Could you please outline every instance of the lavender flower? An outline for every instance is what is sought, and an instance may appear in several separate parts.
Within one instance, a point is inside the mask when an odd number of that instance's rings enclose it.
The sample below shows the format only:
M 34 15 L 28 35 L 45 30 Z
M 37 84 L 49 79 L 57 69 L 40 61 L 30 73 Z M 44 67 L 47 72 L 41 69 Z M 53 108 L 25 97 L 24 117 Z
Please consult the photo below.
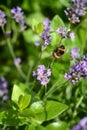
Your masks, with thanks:
M 75 37 L 74 32 L 70 32 L 69 37 L 72 39 L 76 38 Z
M 74 130 L 82 130 L 80 125 L 76 125 L 71 129 Z
M 66 27 L 62 26 L 60 27 L 55 31 L 63 38 L 72 38 L 72 40 L 75 36 L 74 37 L 74 32 L 70 32 L 70 29 Z
M 65 13 L 71 23 L 79 23 L 80 22 L 79 17 L 75 12 L 76 11 L 72 8 L 67 8 L 67 10 L 65 10 Z
M 42 50 L 43 50 L 50 44 L 51 40 L 50 37 L 51 39 L 51 33 L 50 35 L 51 29 L 49 26 L 50 21 L 51 20 L 47 19 L 43 22 L 44 27 L 43 32 L 42 30 L 41 36 L 40 36 L 43 41 L 44 41 L 44 45 L 42 46 Z
M 50 21 L 47 17 L 43 23 L 44 26 L 47 27 L 48 27 L 51 21 Z
M 21 11 L 23 10 L 18 6 L 15 8 L 11 9 L 11 14 L 12 12 L 13 17 L 16 21 L 18 23 L 21 25 L 21 29 L 22 31 L 26 28 L 23 14 L 25 14 Z
M 8 99 L 8 92 L 7 85 L 8 87 L 7 81 L 4 77 L 0 77 L 0 99 L 1 97 L 3 101 L 9 100 Z
M 11 32 L 12 33 L 10 29 L 9 31 L 8 31 L 5 33 L 7 37 L 11 36 Z
M 21 63 L 21 59 L 22 58 L 18 57 L 14 59 L 14 64 L 16 65 Z
M 80 22 L 79 17 L 84 15 L 87 14 L 87 11 L 86 13 L 85 9 L 87 6 L 87 2 L 83 0 L 72 0 L 70 3 L 70 8 L 67 8 L 65 11 L 65 13 L 69 20 L 73 23 L 79 23 Z
M 37 47 L 40 46 L 40 42 L 38 41 L 36 41 L 35 43 L 35 47 L 36 45 Z
M 77 52 L 81 49 L 77 48 L 73 48 L 71 51 L 71 58 L 74 60 L 80 58 L 80 54 Z
M 83 117 L 85 118 L 81 119 L 79 123 L 72 128 L 72 130 L 87 130 L 87 117 Z
M 82 57 L 80 61 L 75 64 L 75 65 L 70 67 L 70 69 L 68 73 L 65 73 L 65 77 L 66 79 L 71 81 L 72 84 L 74 84 L 83 78 L 87 78 L 87 55 L 86 55 Z
M 7 22 L 5 17 L 6 17 L 5 13 L 1 10 L 0 11 L 0 26 L 3 27 Z
M 41 85 L 45 86 L 50 80 L 49 78 L 51 75 L 51 70 L 49 69 L 45 69 L 47 68 L 43 65 L 39 65 L 36 72 L 34 70 L 32 75 L 37 77 L 37 79 L 41 84 Z

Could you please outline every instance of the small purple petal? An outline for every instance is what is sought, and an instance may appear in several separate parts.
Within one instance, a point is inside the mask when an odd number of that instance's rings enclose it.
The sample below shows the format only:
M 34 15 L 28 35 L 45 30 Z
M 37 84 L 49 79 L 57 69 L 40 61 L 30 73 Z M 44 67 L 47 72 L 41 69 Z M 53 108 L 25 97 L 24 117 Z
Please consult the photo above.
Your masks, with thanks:
M 75 38 L 74 32 L 71 32 L 69 35 L 70 38 L 73 39 Z
M 43 23 L 44 26 L 47 27 L 49 26 L 47 25 L 49 25 L 51 21 L 50 21 L 47 17 Z
M 36 72 L 34 70 L 33 72 L 33 76 L 37 75 L 36 76 L 37 80 L 41 83 L 40 84 L 44 86 L 45 85 L 50 81 L 49 76 L 51 76 L 51 70 L 49 69 L 45 69 L 47 68 L 43 65 L 39 65 Z
M 73 48 L 71 51 L 71 55 L 72 59 L 76 59 L 81 57 L 80 56 L 78 52 L 80 49 L 78 48 Z
M 7 21 L 5 17 L 6 16 L 4 12 L 1 10 L 0 11 L 0 26 L 4 27 L 3 26 L 7 23 Z
M 40 46 L 40 42 L 38 41 L 36 41 L 35 43 L 35 47 L 36 45 L 37 47 Z
M 21 58 L 19 57 L 14 59 L 14 64 L 16 65 L 21 63 Z
M 21 26 L 21 31 L 22 31 L 26 28 L 23 14 L 25 13 L 23 13 L 21 8 L 17 6 L 16 8 L 11 9 L 11 12 L 13 16 L 13 20 L 14 18 L 18 24 L 19 23 Z

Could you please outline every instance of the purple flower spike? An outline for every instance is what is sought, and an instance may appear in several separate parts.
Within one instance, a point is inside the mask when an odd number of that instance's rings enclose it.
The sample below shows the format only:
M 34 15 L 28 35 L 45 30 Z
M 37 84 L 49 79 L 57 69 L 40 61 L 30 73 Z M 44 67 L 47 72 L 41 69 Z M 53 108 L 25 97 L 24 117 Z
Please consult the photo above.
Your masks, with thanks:
M 85 118 L 81 119 L 79 123 L 72 128 L 72 130 L 87 130 L 87 117 L 83 117 Z
M 51 36 L 50 31 L 51 33 L 51 27 L 50 29 L 49 25 L 51 21 L 47 18 L 43 23 L 44 27 L 44 28 L 40 36 L 41 38 L 44 42 L 44 44 L 41 49 L 42 49 L 42 51 L 46 49 L 46 47 L 50 44 L 51 40 Z
M 71 0 L 70 4 L 70 8 L 67 8 L 65 11 L 65 13 L 71 23 L 79 23 L 80 22 L 79 17 L 84 15 L 87 14 L 87 11 L 86 13 L 85 8 L 87 8 L 87 2 L 84 0 Z
M 15 19 L 17 23 L 20 23 L 23 19 L 23 13 L 21 8 L 20 7 L 16 7 L 16 8 L 11 9 L 11 13 L 13 14 L 13 18 Z
M 80 125 L 76 125 L 71 129 L 74 130 L 81 130 L 81 129 Z
M 14 18 L 18 24 L 19 23 L 21 26 L 21 31 L 22 31 L 26 28 L 23 14 L 25 13 L 23 13 L 21 8 L 17 6 L 16 8 L 11 9 L 11 12 L 13 16 L 13 20 Z
M 65 73 L 65 78 L 71 82 L 72 84 L 74 84 L 79 81 L 79 80 L 83 78 L 87 78 L 87 55 L 83 56 L 82 58 L 80 57 L 79 59 L 80 61 L 77 61 L 75 65 L 70 67 L 70 69 L 68 73 Z M 77 55 L 74 55 L 77 56 Z M 81 59 L 80 59 L 81 58 Z
M 5 17 L 6 17 L 5 13 L 1 10 L 0 11 L 0 26 L 3 27 L 7 22 Z
M 72 59 L 76 59 L 80 58 L 80 56 L 78 52 L 80 49 L 78 48 L 73 48 L 71 51 L 71 57 Z
M 45 86 L 50 80 L 50 78 L 49 78 L 51 75 L 51 70 L 49 69 L 45 69 L 47 68 L 43 65 L 39 65 L 36 72 L 34 70 L 33 72 L 33 76 L 36 76 L 38 81 L 42 84 L 41 85 Z
M 8 85 L 7 81 L 4 77 L 0 77 L 0 98 L 2 98 L 2 101 L 5 101 L 8 100 L 8 91 L 7 87 Z M 4 98 L 5 97 L 7 98 Z M 4 100 L 4 99 L 5 99 L 6 100 Z
M 70 29 L 64 26 L 60 26 L 56 31 L 62 38 L 69 38 L 73 39 L 75 36 L 74 37 L 74 32 L 70 32 Z
M 51 21 L 50 21 L 47 17 L 43 23 L 44 26 L 47 27 L 48 27 Z

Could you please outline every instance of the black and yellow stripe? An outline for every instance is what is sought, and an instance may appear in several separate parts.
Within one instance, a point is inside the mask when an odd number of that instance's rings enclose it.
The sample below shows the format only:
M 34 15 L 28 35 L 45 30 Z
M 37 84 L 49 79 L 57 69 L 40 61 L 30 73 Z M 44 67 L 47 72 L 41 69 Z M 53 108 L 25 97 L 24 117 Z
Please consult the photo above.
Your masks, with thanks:
M 52 52 L 53 57 L 58 59 L 59 58 L 65 53 L 65 49 L 64 45 L 62 45 L 58 47 L 53 51 L 53 54 Z

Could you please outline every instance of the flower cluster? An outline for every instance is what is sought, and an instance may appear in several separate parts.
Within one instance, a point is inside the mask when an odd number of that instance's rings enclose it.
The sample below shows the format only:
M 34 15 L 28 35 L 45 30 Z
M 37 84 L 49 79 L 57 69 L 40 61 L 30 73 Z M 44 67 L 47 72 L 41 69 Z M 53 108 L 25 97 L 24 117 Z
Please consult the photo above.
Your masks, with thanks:
M 1 10 L 0 11 L 0 26 L 3 27 L 6 23 L 7 22 L 5 17 L 6 17 L 5 13 Z
M 80 58 L 80 54 L 78 53 L 80 49 L 78 48 L 73 48 L 71 51 L 71 59 L 74 60 L 79 59 Z
M 74 37 L 74 32 L 70 32 L 70 29 L 66 27 L 62 26 L 60 27 L 55 31 L 63 38 L 72 38 L 72 40 L 75 36 Z
M 65 10 L 65 13 L 68 18 L 71 22 L 72 23 L 79 23 L 80 21 L 79 17 L 85 15 L 87 12 L 86 13 L 85 9 L 87 6 L 87 2 L 83 0 L 72 0 L 70 3 L 70 8 L 67 8 L 67 10 Z
M 39 65 L 36 72 L 34 70 L 33 72 L 33 76 L 37 76 L 37 80 L 41 83 L 41 85 L 45 86 L 50 80 L 49 78 L 51 75 L 51 70 L 49 69 L 45 69 L 47 68 L 43 65 Z
M 42 50 L 43 50 L 49 45 L 51 41 L 50 36 L 51 38 L 50 30 L 51 32 L 51 28 L 49 26 L 50 22 L 51 21 L 47 18 L 43 23 L 44 28 L 42 32 L 40 37 L 42 37 L 40 38 L 44 41 L 44 45 L 42 46 Z
M 84 55 L 79 62 L 78 62 L 73 66 L 70 67 L 70 71 L 69 72 L 65 74 L 65 78 L 69 80 L 74 84 L 80 80 L 80 79 L 84 77 L 85 78 L 87 78 L 87 55 Z
M 17 65 L 21 63 L 21 59 L 22 58 L 18 57 L 14 59 L 14 64 Z
M 3 101 L 9 100 L 8 99 L 8 92 L 7 85 L 7 81 L 4 77 L 0 77 L 0 99 L 1 97 Z
M 21 25 L 21 29 L 22 31 L 26 28 L 24 18 L 23 13 L 21 8 L 17 6 L 16 8 L 11 9 L 11 14 L 12 12 L 13 17 L 16 21 L 18 23 Z
M 81 119 L 79 123 L 72 128 L 72 130 L 87 130 L 87 117 L 83 117 L 85 118 Z

